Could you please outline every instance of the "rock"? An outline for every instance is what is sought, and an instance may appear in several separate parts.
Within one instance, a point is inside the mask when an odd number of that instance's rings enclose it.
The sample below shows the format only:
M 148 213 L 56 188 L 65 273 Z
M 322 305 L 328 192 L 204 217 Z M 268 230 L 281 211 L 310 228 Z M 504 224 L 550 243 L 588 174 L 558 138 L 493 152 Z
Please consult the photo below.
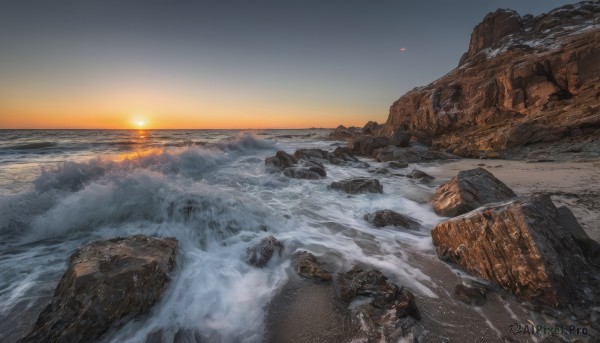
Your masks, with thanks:
M 174 238 L 156 238 L 138 235 L 132 237 L 95 241 L 79 248 L 70 256 L 67 270 L 58 284 L 51 303 L 42 312 L 31 330 L 20 342 L 88 342 L 96 340 L 111 327 L 117 327 L 133 316 L 148 312 L 158 299 L 169 282 L 169 273 L 174 267 L 178 243 Z
M 428 183 L 435 179 L 434 177 L 424 172 L 417 169 L 414 169 L 407 177 L 415 179 L 423 183 Z
M 314 255 L 305 251 L 303 251 L 296 254 L 295 256 L 297 273 L 301 276 L 311 279 L 319 280 L 324 281 L 328 281 L 332 279 L 331 273 L 324 268 L 322 266 L 316 259 Z
M 275 156 L 269 157 L 265 159 L 265 165 L 269 167 L 273 167 L 278 169 L 282 171 L 285 169 L 296 165 L 299 162 L 292 156 L 283 151 L 278 151 Z
M 357 132 L 357 128 L 355 127 L 346 128 L 345 126 L 341 125 L 329 134 L 329 139 L 334 140 L 347 140 L 352 138 Z
M 328 160 L 330 153 L 324 150 L 320 149 L 297 149 L 293 156 L 298 161 L 303 159 L 309 161 L 317 161 Z
M 415 302 L 413 294 L 404 288 L 400 289 L 386 278 L 379 270 L 372 270 L 366 271 L 356 266 L 346 273 L 338 274 L 335 285 L 338 296 L 341 300 L 349 302 L 358 296 L 368 297 L 372 298 L 372 302 L 355 307 L 353 310 L 351 319 L 355 334 L 352 341 L 397 341 L 401 338 L 416 336 L 416 320 L 422 319 Z
M 432 200 L 434 209 L 437 214 L 444 216 L 455 216 L 466 213 L 483 205 L 494 202 L 503 201 L 516 197 L 515 193 L 503 183 L 486 170 L 482 168 L 470 169 L 472 170 L 461 171 L 449 181 L 441 185 L 436 191 Z
M 388 226 L 392 226 L 401 227 L 407 229 L 415 230 L 419 229 L 420 225 L 417 221 L 409 217 L 393 211 L 389 210 L 381 210 L 373 213 L 367 214 L 364 217 L 366 221 L 379 228 Z
M 417 145 L 405 148 L 399 148 L 390 145 L 380 149 L 376 149 L 373 153 L 378 161 L 384 162 L 391 161 L 399 161 L 402 163 L 411 163 L 431 161 L 437 160 L 454 159 L 458 157 L 448 153 L 447 153 L 430 150 L 428 147 Z
M 403 95 L 391 105 L 387 120 L 376 134 L 389 136 L 399 128 L 413 133 L 416 139 L 432 148 L 464 157 L 481 158 L 497 158 L 511 155 L 517 148 L 541 142 L 600 141 L 596 133 L 600 128 L 600 116 L 597 105 L 600 85 L 600 26 L 592 24 L 600 22 L 600 3 L 596 1 L 580 6 L 566 6 L 535 17 L 522 18 L 512 10 L 500 10 L 489 14 L 473 30 L 468 50 L 460 61 L 460 66 L 428 85 L 416 88 Z
M 377 122 L 373 121 L 368 121 L 364 126 L 361 131 L 363 135 L 374 135 L 377 133 L 381 126 Z
M 388 162 L 388 167 L 390 168 L 397 169 L 401 169 L 406 168 L 410 165 L 409 164 L 405 162 L 395 161 L 390 161 L 392 162 Z
M 390 143 L 388 137 L 374 136 L 360 136 L 349 141 L 348 147 L 353 153 L 358 154 L 364 156 L 371 156 L 374 150 L 387 146 Z
M 574 240 L 579 247 L 590 264 L 596 267 L 600 267 L 600 244 L 596 241 L 590 238 L 579 224 L 571 211 L 565 206 L 557 207 L 558 216 L 559 214 L 559 220 L 562 226 L 570 232 Z
M 308 168 L 309 170 L 318 174 L 323 177 L 327 175 L 324 165 L 322 163 L 315 161 L 309 161 L 304 164 L 304 167 Z
M 324 169 L 317 168 L 297 167 L 292 167 L 284 169 L 284 175 L 288 177 L 300 179 L 311 179 L 313 180 L 322 178 L 322 173 L 325 173 Z
M 560 213 L 547 195 L 536 195 L 529 197 L 520 197 L 507 202 L 490 204 L 468 213 L 439 224 L 431 231 L 433 243 L 440 258 L 456 263 L 472 274 L 492 281 L 521 299 L 538 301 L 555 306 L 566 305 L 576 297 L 581 297 L 582 290 L 590 274 L 597 272 L 586 263 L 583 253 L 576 243 L 570 230 L 561 224 Z
M 455 293 L 456 298 L 465 303 L 470 305 L 481 306 L 485 303 L 487 299 L 485 295 L 485 291 L 479 288 L 466 286 L 462 284 L 457 284 L 455 288 L 454 295 Z
M 345 192 L 349 194 L 372 193 L 383 193 L 383 187 L 377 179 L 361 178 L 352 178 L 354 179 L 343 180 L 338 182 L 334 182 L 331 184 L 331 188 L 336 190 L 340 190 Z
M 247 262 L 251 265 L 261 268 L 267 265 L 270 260 L 275 252 L 280 256 L 284 248 L 284 246 L 282 242 L 278 240 L 273 236 L 268 237 L 264 238 L 256 245 L 248 249 L 247 254 Z
M 390 138 L 390 144 L 397 147 L 408 147 L 410 144 L 410 142 L 412 135 L 410 132 L 396 129 L 392 134 Z

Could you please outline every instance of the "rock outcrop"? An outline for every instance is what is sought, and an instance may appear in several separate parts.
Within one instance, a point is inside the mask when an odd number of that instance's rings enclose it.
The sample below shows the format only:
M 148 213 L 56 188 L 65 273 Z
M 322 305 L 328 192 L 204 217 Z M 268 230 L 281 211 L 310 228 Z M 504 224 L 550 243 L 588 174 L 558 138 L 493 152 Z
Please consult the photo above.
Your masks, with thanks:
M 91 342 L 98 338 L 111 327 L 117 326 L 133 316 L 147 312 L 158 299 L 170 280 L 168 275 L 174 266 L 178 243 L 174 238 L 155 238 L 143 236 L 134 236 L 126 238 L 118 238 L 102 241 L 96 241 L 77 249 L 70 257 L 68 267 L 56 289 L 51 304 L 44 309 L 31 330 L 20 342 Z
M 387 121 L 377 134 L 387 136 L 399 128 L 408 130 L 418 137 L 429 138 L 432 148 L 461 156 L 495 158 L 503 156 L 513 148 L 541 142 L 566 141 L 564 142 L 600 141 L 600 31 L 600 4 L 596 1 L 584 1 L 574 5 L 567 5 L 536 17 L 519 15 L 512 10 L 499 10 L 486 16 L 473 30 L 468 50 L 460 61 L 460 66 L 427 86 L 413 89 L 392 104 Z
M 275 156 L 269 157 L 265 159 L 265 164 L 268 168 L 283 171 L 285 176 L 293 178 L 304 179 L 318 179 L 326 176 L 327 174 L 324 165 L 314 159 L 323 155 L 323 153 L 329 156 L 329 153 L 319 149 L 307 149 L 303 151 L 299 150 L 294 154 L 306 160 L 307 160 L 302 166 L 298 166 L 299 159 L 294 156 L 290 155 L 283 151 L 278 151 Z
M 273 236 L 268 237 L 264 238 L 256 245 L 248 249 L 247 254 L 247 260 L 249 264 L 260 268 L 264 267 L 271 259 L 275 252 L 280 256 L 284 248 L 284 246 L 282 242 L 278 240 Z
M 377 179 L 363 178 L 354 178 L 352 179 L 344 180 L 332 183 L 330 187 L 335 190 L 340 190 L 345 192 L 349 194 L 372 193 L 383 193 L 383 187 Z
M 295 166 L 298 162 L 294 156 L 288 154 L 284 151 L 278 151 L 275 156 L 269 157 L 265 159 L 265 165 L 268 167 L 275 168 L 281 171 L 283 171 L 287 168 Z
M 348 148 L 355 154 L 365 156 L 372 156 L 373 152 L 377 149 L 385 147 L 389 145 L 390 141 L 388 138 L 380 136 L 361 136 L 354 138 L 348 142 Z
M 486 170 L 482 168 L 470 169 L 472 170 L 461 171 L 449 181 L 438 188 L 435 193 L 432 201 L 435 212 L 440 215 L 451 217 L 466 213 L 488 203 L 503 201 L 516 197 L 515 193 L 503 183 Z
M 588 264 L 589 258 L 580 248 L 574 238 L 573 232 L 578 231 L 566 226 L 570 219 L 561 219 L 565 214 L 557 209 L 547 195 L 536 195 L 529 197 L 520 197 L 507 202 L 490 204 L 468 213 L 439 224 L 431 232 L 434 246 L 439 257 L 457 264 L 472 274 L 492 281 L 522 299 L 533 300 L 552 305 L 566 305 L 575 298 L 584 299 L 582 287 L 589 280 L 589 276 L 598 272 Z
M 420 225 L 417 221 L 405 215 L 396 212 L 391 210 L 381 210 L 373 213 L 366 214 L 364 217 L 367 222 L 378 228 L 389 226 L 394 226 L 403 228 L 413 230 L 419 229 Z

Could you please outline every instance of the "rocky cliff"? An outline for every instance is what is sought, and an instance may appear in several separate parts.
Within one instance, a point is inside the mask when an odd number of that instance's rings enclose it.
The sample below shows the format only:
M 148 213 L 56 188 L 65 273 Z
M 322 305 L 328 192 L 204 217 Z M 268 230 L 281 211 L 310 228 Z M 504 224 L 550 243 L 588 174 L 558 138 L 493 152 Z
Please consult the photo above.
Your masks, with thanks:
M 427 86 L 413 89 L 392 104 L 387 122 L 376 133 L 388 136 L 398 128 L 408 129 L 417 137 L 426 137 L 432 148 L 463 156 L 476 157 L 501 155 L 513 148 L 540 142 L 569 141 L 599 141 L 600 135 L 600 1 L 585 1 L 574 5 L 567 5 L 536 17 L 529 15 L 521 16 L 514 11 L 501 9 L 489 14 L 473 29 L 468 50 L 463 56 L 457 68 Z

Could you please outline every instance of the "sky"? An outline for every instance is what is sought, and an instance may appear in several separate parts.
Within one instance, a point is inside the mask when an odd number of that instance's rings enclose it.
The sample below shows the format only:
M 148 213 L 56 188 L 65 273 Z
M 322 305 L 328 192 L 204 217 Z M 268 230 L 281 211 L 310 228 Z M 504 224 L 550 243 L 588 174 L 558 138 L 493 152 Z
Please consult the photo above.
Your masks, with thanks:
M 320 0 L 272 1 L 113 0 L 53 1 L 7 0 L 0 2 L 0 128 L 169 128 L 173 129 L 334 127 L 340 124 L 361 126 L 369 120 L 385 122 L 391 103 L 414 87 L 428 84 L 456 67 L 461 56 L 467 49 L 472 28 L 488 13 L 500 8 L 511 8 L 523 15 L 529 13 L 536 15 L 574 1 L 547 0 L 389 1 Z

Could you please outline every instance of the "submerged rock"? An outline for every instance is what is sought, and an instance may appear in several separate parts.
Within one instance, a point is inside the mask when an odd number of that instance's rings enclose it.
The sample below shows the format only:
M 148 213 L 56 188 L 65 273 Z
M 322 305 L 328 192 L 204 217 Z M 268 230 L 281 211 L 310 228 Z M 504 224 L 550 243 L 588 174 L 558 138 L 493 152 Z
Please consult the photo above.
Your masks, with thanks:
M 445 216 L 455 216 L 466 213 L 488 203 L 503 201 L 516 197 L 515 193 L 503 183 L 486 170 L 482 168 L 470 169 L 472 170 L 461 171 L 449 181 L 438 188 L 435 193 L 432 201 L 435 212 L 440 215 Z
M 366 221 L 379 228 L 389 226 L 394 226 L 414 230 L 418 229 L 420 226 L 419 222 L 405 215 L 395 212 L 391 210 L 382 210 L 367 214 L 364 217 Z
M 544 195 L 516 198 L 507 203 L 494 203 L 439 224 L 431 231 L 434 246 L 439 257 L 457 264 L 473 274 L 492 281 L 522 299 L 539 301 L 551 305 L 567 305 L 571 299 L 582 294 L 582 288 L 594 271 L 586 261 L 586 257 L 574 239 L 572 231 L 563 224 L 561 211 L 558 211 L 548 196 Z
M 343 191 L 349 194 L 372 193 L 383 193 L 383 187 L 377 179 L 361 178 L 354 178 L 352 179 L 344 180 L 332 183 L 331 186 L 332 189 L 339 190 Z
M 389 167 L 395 169 L 401 169 L 406 168 L 410 165 L 406 162 L 396 161 L 391 161 L 387 164 L 388 166 Z
M 96 241 L 79 248 L 70 256 L 68 267 L 56 289 L 51 303 L 42 312 L 31 330 L 20 342 L 89 342 L 95 340 L 110 328 L 124 323 L 126 319 L 148 311 L 158 299 L 170 280 L 168 275 L 174 266 L 178 243 L 174 238 L 156 238 L 138 235 L 130 237 Z
M 256 245 L 248 249 L 247 254 L 247 261 L 249 264 L 260 268 L 266 266 L 276 251 L 280 257 L 284 247 L 282 242 L 278 240 L 273 236 L 268 237 L 264 238 Z
M 485 303 L 487 299 L 485 294 L 485 290 L 476 287 L 472 287 L 466 286 L 462 284 L 457 284 L 455 288 L 454 295 L 455 293 L 456 298 L 465 303 L 470 305 L 481 306 Z
M 288 154 L 284 151 L 278 151 L 275 156 L 269 157 L 265 159 L 265 165 L 267 166 L 276 168 L 282 171 L 285 169 L 296 165 L 298 162 L 293 156 Z
M 407 177 L 417 180 L 420 182 L 424 183 L 428 183 L 435 179 L 434 177 L 424 172 L 417 169 L 414 169 Z
M 295 254 L 296 270 L 299 275 L 307 278 L 312 279 L 324 281 L 328 281 L 332 279 L 331 273 L 324 268 L 322 266 L 317 260 L 315 256 L 310 253 L 306 251 L 302 251 Z
M 356 266 L 346 273 L 339 274 L 336 280 L 336 289 L 338 296 L 341 300 L 349 302 L 359 296 L 371 298 L 371 302 L 355 307 L 352 312 L 351 322 L 355 333 L 352 341 L 370 342 L 389 341 L 397 341 L 401 338 L 416 338 L 417 334 L 416 320 L 420 320 L 421 316 L 411 292 L 392 283 L 378 270 L 366 271 Z
M 317 172 L 314 168 L 302 167 L 291 167 L 284 170 L 284 175 L 288 177 L 300 179 L 310 179 L 314 180 L 323 177 L 325 173 L 324 169 L 317 169 Z

